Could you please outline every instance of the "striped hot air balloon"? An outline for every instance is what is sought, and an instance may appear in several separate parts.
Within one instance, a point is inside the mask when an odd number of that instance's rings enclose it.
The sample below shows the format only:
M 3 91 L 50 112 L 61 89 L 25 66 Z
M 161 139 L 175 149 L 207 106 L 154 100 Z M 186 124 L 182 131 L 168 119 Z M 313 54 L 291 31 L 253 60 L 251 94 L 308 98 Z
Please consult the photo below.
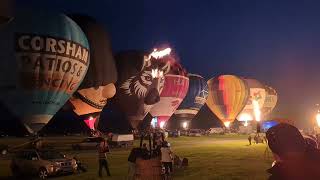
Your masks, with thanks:
M 208 88 L 209 92 L 207 101 L 206 102 L 208 106 L 211 110 L 225 125 L 227 127 L 232 123 L 241 111 L 242 111 L 248 100 L 249 94 L 249 89 L 245 81 L 237 76 L 231 75 L 222 75 L 215 78 L 210 79 L 207 83 L 208 83 Z
M 178 108 L 175 112 L 175 120 L 177 120 L 178 127 L 179 126 L 181 126 L 187 128 L 191 121 L 199 111 L 206 101 L 208 96 L 208 86 L 206 82 L 202 76 L 195 74 L 188 74 L 189 80 L 189 88 L 186 96 Z
M 163 127 L 173 114 L 186 96 L 189 86 L 189 79 L 186 72 L 182 66 L 177 62 L 172 62 L 170 71 L 165 77 L 164 87 L 163 90 L 160 95 L 160 101 L 156 104 L 154 105 L 150 111 L 150 114 L 157 119 L 158 128 L 159 127 Z

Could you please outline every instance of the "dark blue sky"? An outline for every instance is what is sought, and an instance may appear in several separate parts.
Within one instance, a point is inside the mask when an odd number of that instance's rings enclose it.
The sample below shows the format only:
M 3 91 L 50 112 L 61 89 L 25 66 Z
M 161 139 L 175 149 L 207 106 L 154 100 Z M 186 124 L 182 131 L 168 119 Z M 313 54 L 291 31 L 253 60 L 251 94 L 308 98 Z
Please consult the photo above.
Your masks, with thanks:
M 281 1 L 211 0 L 164 0 L 160 1 L 150 0 L 141 1 L 137 0 L 52 0 L 17 0 L 18 7 L 35 6 L 67 13 L 83 13 L 93 16 L 106 26 L 112 37 L 112 44 L 115 52 L 126 49 L 140 49 L 151 50 L 156 44 L 168 43 L 177 51 L 181 62 L 189 72 L 201 74 L 207 78 L 227 73 L 255 78 L 276 88 L 279 94 L 279 104 L 273 116 L 293 118 L 301 122 L 310 121 L 313 105 L 320 102 L 320 82 L 319 78 L 320 74 L 318 70 L 320 66 L 320 20 L 319 1 Z

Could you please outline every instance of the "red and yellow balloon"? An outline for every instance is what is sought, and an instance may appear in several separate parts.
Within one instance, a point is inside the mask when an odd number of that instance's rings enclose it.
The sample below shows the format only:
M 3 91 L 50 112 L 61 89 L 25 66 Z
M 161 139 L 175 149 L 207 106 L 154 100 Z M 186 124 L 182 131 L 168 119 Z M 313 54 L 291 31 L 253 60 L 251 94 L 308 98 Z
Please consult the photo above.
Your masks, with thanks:
M 208 81 L 208 88 L 209 92 L 207 102 L 206 102 L 208 106 L 215 115 L 224 123 L 226 127 L 229 127 L 230 123 L 234 121 L 237 116 L 242 110 L 246 104 L 249 96 L 249 89 L 245 81 L 237 76 L 231 75 L 223 75 L 213 78 Z

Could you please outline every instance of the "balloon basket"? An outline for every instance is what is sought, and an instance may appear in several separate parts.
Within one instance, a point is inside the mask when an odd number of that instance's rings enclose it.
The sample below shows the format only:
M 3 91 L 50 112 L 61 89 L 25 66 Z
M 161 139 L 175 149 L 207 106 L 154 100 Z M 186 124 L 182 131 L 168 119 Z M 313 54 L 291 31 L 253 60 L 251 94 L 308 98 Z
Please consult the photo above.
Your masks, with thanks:
M 162 179 L 161 174 L 162 176 L 162 167 L 159 156 L 158 158 L 146 159 L 148 160 L 142 159 L 137 159 L 136 164 L 136 169 L 135 180 L 160 180 Z

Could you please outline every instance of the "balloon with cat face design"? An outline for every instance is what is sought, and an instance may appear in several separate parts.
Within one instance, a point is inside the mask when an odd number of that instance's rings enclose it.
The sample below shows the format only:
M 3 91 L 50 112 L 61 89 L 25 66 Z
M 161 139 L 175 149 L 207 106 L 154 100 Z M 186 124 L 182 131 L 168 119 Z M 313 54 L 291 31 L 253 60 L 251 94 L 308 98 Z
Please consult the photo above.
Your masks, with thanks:
M 117 105 L 126 116 L 132 127 L 136 128 L 155 103 L 159 102 L 160 98 L 160 93 L 162 92 L 164 85 L 164 75 L 168 73 L 170 69 L 170 64 L 167 58 L 171 58 L 165 53 L 169 49 L 165 49 L 161 51 L 154 50 L 151 54 L 147 55 L 145 53 L 138 51 L 128 51 L 117 54 L 115 57 L 118 71 L 118 82 L 116 83 L 117 93 L 115 97 L 113 102 Z

